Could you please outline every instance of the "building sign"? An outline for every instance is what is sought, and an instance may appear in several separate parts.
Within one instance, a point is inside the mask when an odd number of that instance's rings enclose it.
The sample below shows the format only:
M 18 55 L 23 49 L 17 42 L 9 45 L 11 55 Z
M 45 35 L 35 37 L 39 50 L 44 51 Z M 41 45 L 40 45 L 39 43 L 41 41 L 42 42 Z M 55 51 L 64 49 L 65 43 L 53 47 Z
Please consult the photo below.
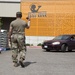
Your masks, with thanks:
M 30 9 L 32 13 L 35 13 L 38 12 L 41 7 L 40 5 L 38 6 L 36 4 L 33 4 L 30 6 Z M 38 7 L 38 8 L 37 7 Z
M 42 6 L 40 5 L 32 4 L 30 7 L 30 11 L 32 11 L 28 13 L 28 17 L 30 18 L 41 17 L 46 17 L 46 11 L 43 11 L 39 12 L 39 11 Z

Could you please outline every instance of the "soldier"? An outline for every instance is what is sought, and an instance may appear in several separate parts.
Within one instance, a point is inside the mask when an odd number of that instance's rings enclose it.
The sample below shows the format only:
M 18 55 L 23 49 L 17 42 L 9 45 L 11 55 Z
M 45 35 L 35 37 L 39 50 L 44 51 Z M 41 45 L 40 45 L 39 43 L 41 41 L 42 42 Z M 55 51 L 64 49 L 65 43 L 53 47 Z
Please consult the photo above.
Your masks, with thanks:
M 11 48 L 12 48 L 12 60 L 13 60 L 14 65 L 16 67 L 19 66 L 19 64 L 22 66 L 23 68 L 25 65 L 24 65 L 24 60 L 25 60 L 25 53 L 26 51 L 25 50 L 26 50 L 26 45 L 25 45 L 25 28 L 29 29 L 30 26 L 30 19 L 29 18 L 26 19 L 28 20 L 28 23 L 27 23 L 20 18 L 22 17 L 22 13 L 21 12 L 18 12 L 16 13 L 16 20 L 13 21 L 10 23 L 9 34 L 8 34 L 8 39 L 9 39 L 9 41 L 11 41 Z M 19 56 L 20 55 L 20 56 Z M 19 57 L 19 58 L 18 57 Z M 18 63 L 19 62 L 19 63 Z

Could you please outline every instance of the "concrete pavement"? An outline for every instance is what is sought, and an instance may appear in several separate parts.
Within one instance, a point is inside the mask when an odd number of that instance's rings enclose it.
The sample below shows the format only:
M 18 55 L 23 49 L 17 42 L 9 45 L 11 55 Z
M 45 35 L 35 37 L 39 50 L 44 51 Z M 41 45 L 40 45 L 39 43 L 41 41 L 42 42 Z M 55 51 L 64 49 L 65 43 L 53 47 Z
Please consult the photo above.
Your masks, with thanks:
M 10 51 L 3 51 L 1 55 L 0 53 L 0 75 L 75 75 L 75 52 L 68 52 L 64 53 L 60 52 L 53 52 L 55 51 L 50 52 L 46 52 L 44 51 L 40 48 L 28 48 L 28 49 L 25 62 L 25 68 L 21 68 L 21 66 L 15 68 L 12 63 L 11 56 L 12 53 L 10 49 Z

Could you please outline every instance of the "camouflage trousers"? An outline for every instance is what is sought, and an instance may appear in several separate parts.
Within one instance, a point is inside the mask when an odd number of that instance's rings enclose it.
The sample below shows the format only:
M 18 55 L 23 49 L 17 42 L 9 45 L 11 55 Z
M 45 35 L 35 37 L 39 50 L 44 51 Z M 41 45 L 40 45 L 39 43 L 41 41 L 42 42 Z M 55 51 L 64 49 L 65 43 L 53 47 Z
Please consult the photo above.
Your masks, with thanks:
M 21 61 L 25 60 L 26 51 L 25 40 L 25 36 L 21 34 L 12 34 L 11 38 L 11 42 L 12 54 L 12 59 L 14 63 L 18 62 L 18 60 L 23 60 Z

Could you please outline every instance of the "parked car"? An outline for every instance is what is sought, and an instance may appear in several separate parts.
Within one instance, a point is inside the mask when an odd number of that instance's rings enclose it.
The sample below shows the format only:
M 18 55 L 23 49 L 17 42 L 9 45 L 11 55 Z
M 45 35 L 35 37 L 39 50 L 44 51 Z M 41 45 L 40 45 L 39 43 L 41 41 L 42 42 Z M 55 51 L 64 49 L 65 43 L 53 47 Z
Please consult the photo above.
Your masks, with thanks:
M 61 35 L 57 36 L 53 39 L 52 40 L 48 40 L 44 41 L 42 45 L 42 49 L 45 49 L 47 51 L 53 50 L 60 51 L 64 51 L 62 52 L 69 51 L 73 51 L 71 50 L 75 49 L 75 35 L 69 34 L 71 35 Z

